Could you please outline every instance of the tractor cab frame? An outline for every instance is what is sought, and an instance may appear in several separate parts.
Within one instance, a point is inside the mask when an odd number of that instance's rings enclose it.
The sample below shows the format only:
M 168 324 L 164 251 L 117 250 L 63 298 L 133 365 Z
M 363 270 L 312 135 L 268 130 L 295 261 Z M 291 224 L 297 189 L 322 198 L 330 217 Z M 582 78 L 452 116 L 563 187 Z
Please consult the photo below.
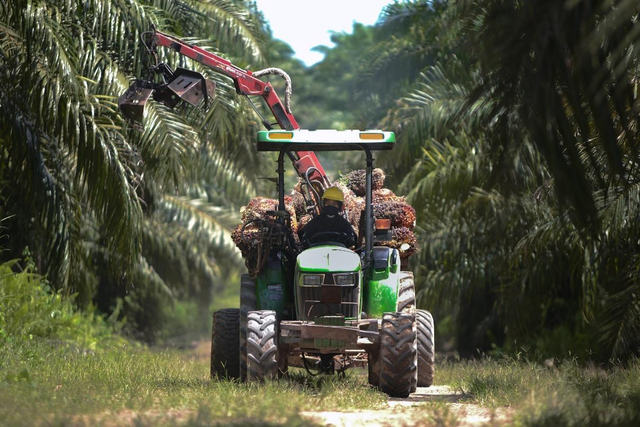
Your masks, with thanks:
M 362 150 L 366 156 L 365 231 L 364 265 L 365 269 L 370 264 L 372 253 L 374 224 L 372 210 L 372 176 L 374 159 L 371 151 L 393 150 L 395 143 L 395 136 L 393 132 L 377 131 L 366 131 L 350 130 L 346 131 L 324 130 L 318 131 L 299 130 L 290 132 L 278 131 L 262 131 L 258 132 L 257 151 L 279 151 L 277 163 L 279 212 L 285 213 L 285 187 L 284 172 L 285 157 L 292 151 L 311 151 L 315 152 L 328 151 L 351 151 Z

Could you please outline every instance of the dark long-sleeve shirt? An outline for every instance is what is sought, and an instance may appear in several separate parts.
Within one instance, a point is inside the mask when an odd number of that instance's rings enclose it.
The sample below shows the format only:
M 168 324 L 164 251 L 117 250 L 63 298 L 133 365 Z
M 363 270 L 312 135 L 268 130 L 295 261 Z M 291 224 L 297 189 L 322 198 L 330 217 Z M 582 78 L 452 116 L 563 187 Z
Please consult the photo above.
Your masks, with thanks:
M 340 215 L 335 215 L 332 219 L 323 213 L 314 218 L 304 227 L 300 230 L 298 232 L 301 242 L 308 239 L 321 232 L 332 232 L 345 233 L 347 237 L 343 243 L 348 247 L 355 246 L 357 238 L 352 226 L 345 218 Z M 331 240 L 329 237 L 327 240 Z

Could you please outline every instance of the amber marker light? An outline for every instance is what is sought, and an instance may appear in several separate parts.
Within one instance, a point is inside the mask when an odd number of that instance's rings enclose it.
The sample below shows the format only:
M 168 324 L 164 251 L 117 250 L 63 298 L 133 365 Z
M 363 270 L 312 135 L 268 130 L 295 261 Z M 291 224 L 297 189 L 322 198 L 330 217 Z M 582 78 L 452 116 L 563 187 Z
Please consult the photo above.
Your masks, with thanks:
M 391 227 L 391 220 L 389 219 L 376 219 L 375 222 L 375 229 L 378 230 L 389 230 Z
M 361 140 L 383 140 L 384 138 L 384 134 L 380 133 L 360 133 L 359 135 Z
M 273 132 L 269 133 L 269 138 L 272 139 L 292 139 L 293 135 L 293 133 L 289 132 Z

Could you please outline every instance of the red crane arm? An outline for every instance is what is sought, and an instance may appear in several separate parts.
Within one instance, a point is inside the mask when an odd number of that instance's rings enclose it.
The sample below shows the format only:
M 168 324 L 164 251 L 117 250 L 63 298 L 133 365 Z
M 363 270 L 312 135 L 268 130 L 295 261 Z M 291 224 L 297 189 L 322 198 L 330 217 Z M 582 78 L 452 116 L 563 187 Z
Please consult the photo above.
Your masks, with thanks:
M 245 70 L 234 65 L 229 61 L 197 46 L 189 44 L 177 38 L 155 30 L 153 34 L 153 44 L 170 48 L 181 54 L 207 66 L 215 71 L 230 77 L 233 81 L 238 94 L 260 96 L 264 99 L 280 127 L 286 130 L 293 130 L 301 128 L 291 112 L 287 111 L 277 94 L 271 83 L 262 81 L 255 77 L 250 70 Z M 292 157 L 294 166 L 299 176 L 303 178 L 308 174 L 311 181 L 317 180 L 324 185 L 330 184 L 328 178 L 315 153 L 311 151 L 296 151 Z

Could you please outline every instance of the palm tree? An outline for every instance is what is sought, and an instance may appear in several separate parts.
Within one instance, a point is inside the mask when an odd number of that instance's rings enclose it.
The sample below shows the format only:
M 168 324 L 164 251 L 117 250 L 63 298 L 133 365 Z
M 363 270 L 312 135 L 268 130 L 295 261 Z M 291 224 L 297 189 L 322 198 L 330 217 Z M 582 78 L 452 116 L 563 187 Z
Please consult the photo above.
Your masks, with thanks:
M 220 76 L 167 52 L 161 53 L 161 59 L 203 72 L 217 83 L 217 97 L 207 114 L 195 111 L 173 112 L 161 106 L 150 106 L 143 133 L 126 127 L 114 102 L 127 87 L 131 77 L 142 75 L 148 63 L 139 37 L 152 26 L 198 43 L 213 51 L 222 50 L 236 56 L 232 60 L 257 69 L 264 64 L 262 45 L 265 24 L 250 13 L 256 8 L 250 1 L 123 1 L 117 0 L 61 1 L 9 0 L 0 4 L 0 127 L 1 196 L 0 217 L 11 216 L 6 222 L 14 256 L 27 245 L 54 287 L 79 293 L 78 302 L 88 304 L 96 294 L 105 297 L 100 305 L 106 310 L 134 286 L 136 294 L 193 294 L 219 280 L 217 257 L 233 253 L 227 230 L 237 209 L 255 190 L 261 162 L 257 156 L 246 155 L 256 123 L 247 104 L 236 97 L 231 84 Z M 160 266 L 176 265 L 177 274 Z M 142 297 L 132 304 L 144 304 Z
M 464 11 L 471 29 L 469 35 L 479 58 L 483 81 L 477 96 L 490 97 L 495 106 L 491 119 L 506 125 L 514 118 L 519 120 L 544 158 L 555 180 L 555 187 L 563 199 L 568 200 L 578 221 L 596 231 L 598 218 L 594 193 L 611 185 L 630 185 L 637 181 L 638 108 L 637 103 L 638 65 L 637 3 L 628 1 L 611 2 L 598 0 L 519 2 L 486 0 L 477 2 Z M 516 141 L 503 132 L 504 137 L 493 148 L 509 152 Z
M 637 299 L 637 209 L 636 134 L 637 36 L 634 30 L 636 3 L 618 2 L 615 7 L 605 2 L 510 2 L 486 0 L 454 10 L 450 16 L 466 18 L 451 36 L 474 44 L 458 62 L 447 50 L 388 115 L 383 124 L 399 124 L 400 150 L 389 163 L 395 166 L 395 175 L 411 164 L 411 170 L 400 184 L 419 211 L 418 223 L 422 245 L 419 280 L 423 296 L 465 315 L 458 322 L 459 333 L 474 327 L 470 334 L 458 333 L 462 340 L 493 331 L 493 342 L 501 343 L 495 332 L 508 328 L 510 342 L 538 343 L 543 351 L 561 334 L 568 350 L 595 349 L 603 359 L 628 356 L 638 351 L 640 322 Z

